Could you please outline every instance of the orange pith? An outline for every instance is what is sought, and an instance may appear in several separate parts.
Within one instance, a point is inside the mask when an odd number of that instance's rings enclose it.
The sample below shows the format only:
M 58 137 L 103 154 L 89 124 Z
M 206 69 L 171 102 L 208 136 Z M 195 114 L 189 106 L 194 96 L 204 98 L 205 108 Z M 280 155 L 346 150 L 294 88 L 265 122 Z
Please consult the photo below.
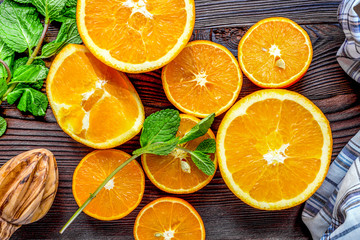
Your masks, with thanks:
M 116 174 L 83 211 L 90 216 L 100 220 L 116 220 L 124 217 L 134 210 L 138 206 L 142 199 L 145 186 L 145 176 L 140 166 L 136 161 L 132 161 Z M 90 153 L 83 158 L 77 167 L 74 173 L 72 187 L 74 198 L 80 207 L 88 198 L 90 193 L 93 193 L 110 174 L 114 170 L 131 156 L 121 150 L 110 149 L 108 150 L 97 150 Z
M 305 74 L 311 63 L 313 51 L 310 39 L 306 31 L 294 22 L 286 18 L 276 17 L 262 20 L 250 28 L 240 41 L 238 49 L 238 57 L 241 69 L 244 73 L 252 82 L 261 87 L 268 88 L 283 88 L 291 85 L 298 81 Z
M 142 103 L 136 91 L 126 76 L 126 75 L 107 66 L 98 60 L 87 50 L 85 46 L 70 44 L 63 49 L 58 55 L 52 64 L 47 80 L 47 92 L 50 104 L 54 114 L 61 128 L 75 140 L 91 147 L 96 148 L 111 148 L 119 145 L 125 142 L 137 134 L 141 129 L 144 119 L 144 112 Z
M 134 227 L 134 236 L 136 240 L 154 240 L 158 239 L 197 240 L 205 240 L 205 230 L 203 222 L 200 216 L 194 208 L 186 201 L 178 198 L 170 197 L 163 197 L 165 198 L 160 198 L 148 204 L 141 210 L 136 219 Z
M 217 138 L 217 147 L 219 164 L 222 175 L 229 188 L 243 201 L 254 207 L 267 210 L 272 210 L 288 208 L 302 203 L 314 193 L 321 184 L 325 177 L 330 163 L 332 150 L 332 138 L 329 123 L 321 111 L 311 101 L 299 94 L 290 91 L 276 89 L 278 90 L 264 90 L 256 92 L 240 100 L 228 111 L 219 128 Z
M 214 175 L 208 176 L 201 171 L 197 167 L 193 162 L 188 154 L 180 150 L 175 149 L 171 154 L 164 156 L 159 156 L 151 154 L 146 154 L 142 155 L 142 163 L 145 173 L 154 185 L 166 192 L 177 194 L 181 194 L 192 193 L 204 187 L 210 182 Z M 181 114 L 181 121 L 177 136 L 181 137 L 197 124 L 200 120 L 189 115 Z M 210 129 L 205 135 L 201 137 L 184 144 L 184 147 L 191 150 L 195 150 L 196 148 L 203 140 L 216 137 Z M 190 172 L 182 171 L 181 161 L 186 161 L 190 166 Z M 217 162 L 215 154 L 211 154 L 211 158 L 214 162 L 217 168 Z
M 219 115 L 227 110 L 236 100 L 240 92 L 242 84 L 242 74 L 237 61 L 230 51 L 218 44 L 208 41 L 191 41 L 173 61 L 163 68 L 162 75 L 162 79 L 164 90 L 169 100 L 175 107 L 184 112 L 195 116 L 203 118 L 212 113 Z
M 153 70 L 162 67 L 173 59 L 187 43 L 191 36 L 195 21 L 195 7 L 194 0 L 171 0 L 167 1 L 151 0 L 100 0 L 96 1 L 84 0 L 79 0 L 77 7 L 77 23 L 80 34 L 85 44 L 95 56 L 108 65 L 125 72 L 144 72 Z

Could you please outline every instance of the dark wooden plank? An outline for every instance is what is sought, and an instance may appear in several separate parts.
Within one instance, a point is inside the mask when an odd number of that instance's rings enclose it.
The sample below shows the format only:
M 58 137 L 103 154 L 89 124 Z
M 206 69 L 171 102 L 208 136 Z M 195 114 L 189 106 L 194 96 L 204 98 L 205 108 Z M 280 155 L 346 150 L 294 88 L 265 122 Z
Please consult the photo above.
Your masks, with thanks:
M 307 0 L 288 1 L 280 0 L 213 0 L 195 0 L 196 8 L 196 20 L 195 29 L 208 28 L 231 27 L 248 26 L 252 25 L 258 21 L 265 18 L 277 16 L 289 18 L 301 24 L 328 23 L 337 23 L 337 9 L 341 0 L 315 0 L 311 1 Z

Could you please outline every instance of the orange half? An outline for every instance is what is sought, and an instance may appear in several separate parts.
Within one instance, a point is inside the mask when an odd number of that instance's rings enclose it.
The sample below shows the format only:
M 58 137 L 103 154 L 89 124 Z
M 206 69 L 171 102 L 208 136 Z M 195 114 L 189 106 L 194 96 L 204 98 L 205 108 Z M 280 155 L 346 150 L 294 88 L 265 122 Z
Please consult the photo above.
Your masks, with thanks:
M 139 164 L 134 160 L 117 173 L 105 186 L 83 211 L 88 215 L 99 220 L 115 220 L 123 218 L 135 209 L 141 201 L 144 193 L 145 183 L 145 176 Z M 73 177 L 72 188 L 74 197 L 79 207 L 87 200 L 91 193 L 93 193 L 111 173 L 131 156 L 122 151 L 113 149 L 107 150 L 97 150 L 90 153 L 83 158 L 75 170 Z
M 85 46 L 81 45 L 69 44 L 58 54 L 52 64 L 47 78 L 46 87 L 48 99 L 56 119 L 61 128 L 75 140 L 88 146 L 101 149 L 114 147 L 120 145 L 135 136 L 141 129 L 145 116 L 143 106 L 139 97 L 135 89 L 125 74 L 117 71 L 107 66 L 94 57 Z
M 85 44 L 94 55 L 103 62 L 112 67 L 125 72 L 145 72 L 160 68 L 172 60 L 180 52 L 190 39 L 194 27 L 195 19 L 195 7 L 194 0 L 169 0 L 165 1 L 157 0 L 79 0 L 77 7 L 77 24 L 80 35 Z
M 275 17 L 262 20 L 250 28 L 242 38 L 238 47 L 238 59 L 242 70 L 247 77 L 255 84 L 264 88 L 284 88 L 289 86 L 301 79 L 308 69 L 311 63 L 313 54 L 312 43 L 306 31 L 296 23 L 289 19 L 280 17 Z
M 134 236 L 136 240 L 176 239 L 177 240 L 205 240 L 205 228 L 202 219 L 196 210 L 186 201 L 178 198 L 170 197 L 163 197 L 165 198 L 160 198 L 148 204 L 141 210 L 136 219 L 134 227 Z
M 217 136 L 217 150 L 220 169 L 224 180 L 233 193 L 246 203 L 259 209 L 270 210 L 289 208 L 304 202 L 319 188 L 325 178 L 331 160 L 332 146 L 332 137 L 329 122 L 321 111 L 308 99 L 297 93 L 286 90 L 275 89 L 258 91 L 243 98 L 228 111 L 220 125 Z

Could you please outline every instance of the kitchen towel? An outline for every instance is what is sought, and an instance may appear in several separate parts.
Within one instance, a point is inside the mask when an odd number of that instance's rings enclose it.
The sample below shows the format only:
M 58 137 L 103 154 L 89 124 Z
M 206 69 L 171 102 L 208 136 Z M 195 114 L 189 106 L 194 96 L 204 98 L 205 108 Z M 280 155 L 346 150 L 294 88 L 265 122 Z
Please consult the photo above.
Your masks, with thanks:
M 342 27 L 346 38 L 344 42 L 340 48 L 337 53 L 337 58 L 338 62 L 345 72 L 356 81 L 360 83 L 360 16 L 360 0 L 343 0 L 339 6 L 338 11 L 338 20 Z
M 311 198 L 307 200 L 302 215 L 302 219 L 310 231 L 313 239 L 346 240 L 355 240 L 360 239 L 360 150 L 360 130 L 342 150 L 330 166 L 328 173 L 322 185 Z

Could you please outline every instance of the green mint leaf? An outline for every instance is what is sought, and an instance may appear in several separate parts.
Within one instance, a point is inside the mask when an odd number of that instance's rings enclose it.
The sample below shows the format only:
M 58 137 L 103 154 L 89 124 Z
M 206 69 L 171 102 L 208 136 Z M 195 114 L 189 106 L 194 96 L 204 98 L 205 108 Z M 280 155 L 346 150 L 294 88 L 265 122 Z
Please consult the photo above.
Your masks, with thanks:
M 56 40 L 47 44 L 43 46 L 41 56 L 38 58 L 48 58 L 56 54 L 64 47 L 69 43 L 73 43 L 78 44 L 82 43 L 82 40 L 79 34 L 77 29 L 76 20 L 74 19 L 66 19 L 62 24 L 62 25 L 57 36 Z
M 180 118 L 178 110 L 169 109 L 165 109 L 154 113 L 149 116 L 145 119 L 142 132 L 140 138 L 140 146 L 144 147 L 150 144 L 158 142 L 166 142 L 174 138 L 175 138 L 177 132 L 180 125 Z
M 19 67 L 23 65 L 27 65 L 26 64 L 28 60 L 28 57 L 25 57 L 17 59 L 14 63 L 13 68 L 14 71 Z M 44 61 L 40 59 L 35 59 L 32 64 L 33 65 L 37 65 L 45 67 L 46 65 Z
M 200 143 L 196 149 L 196 151 L 199 151 L 205 153 L 215 153 L 216 151 L 216 144 L 215 139 L 205 139 L 204 141 Z
M 148 153 L 158 155 L 167 155 L 171 153 L 174 150 L 177 145 L 179 141 L 179 138 L 174 138 L 166 142 L 158 142 L 150 144 L 142 148 L 138 149 L 133 152 L 134 155 L 140 155 L 146 153 Z
M 76 7 L 77 5 L 77 0 L 67 0 L 66 2 L 66 6 L 69 7 Z
M 21 53 L 28 49 L 31 50 L 37 44 L 43 30 L 43 26 L 40 21 L 36 9 L 27 5 L 21 5 L 14 2 L 10 0 L 4 0 L 0 5 L 0 35 L 2 39 L 7 45 L 8 47 L 17 52 Z
M 40 78 L 35 82 L 31 83 L 19 83 L 15 89 L 20 88 L 33 88 L 39 90 L 42 88 L 44 82 L 43 80 L 47 77 L 46 75 L 48 71 L 49 70 L 45 69 L 45 63 L 44 61 L 39 59 L 35 59 L 31 65 L 36 65 L 41 66 L 45 74 L 40 74 Z M 25 57 L 16 60 L 13 66 L 13 72 L 21 66 L 25 65 L 29 58 Z
M 7 123 L 5 119 L 4 118 L 0 116 L 0 138 L 5 132 L 7 127 Z
M 14 61 L 14 58 L 15 54 L 8 56 L 4 58 L 3 57 L 3 61 L 7 64 L 10 69 L 11 70 L 12 70 L 12 66 Z M 8 76 L 8 74 L 5 67 L 0 63 L 0 79 L 3 78 L 6 80 Z
M 2 98 L 2 97 L 6 92 L 8 88 L 6 80 L 6 78 L 1 78 L 0 76 L 0 98 Z
M 59 14 L 60 15 L 52 20 L 59 22 L 64 22 L 69 19 L 71 19 L 75 20 L 76 18 L 76 6 L 70 7 L 66 6 Z
M 198 123 L 188 132 L 184 135 L 184 137 L 180 140 L 179 144 L 185 143 L 195 139 L 202 136 L 207 133 L 208 130 L 211 126 L 214 120 L 215 116 L 214 112 L 213 114 L 208 115 L 207 117 L 203 119 Z
M 26 3 L 30 3 L 33 1 L 31 0 L 13 0 L 16 2 L 26 4 Z
M 192 161 L 193 161 L 198 168 L 207 175 L 211 175 L 214 174 L 215 170 L 215 166 L 209 155 L 199 151 L 195 150 L 195 151 L 190 152 Z
M 1 39 L 1 36 L 0 38 L 0 59 L 4 59 L 14 54 L 14 52 L 11 48 L 7 46 L 5 42 Z
M 46 67 L 38 65 L 23 65 L 19 67 L 14 71 L 14 75 L 11 81 L 11 83 L 34 83 L 40 80 L 44 80 L 47 76 L 48 72 L 48 70 Z
M 17 86 L 12 92 L 7 95 L 7 100 L 9 104 L 13 104 L 20 98 L 17 108 L 21 111 L 26 112 L 30 112 L 32 115 L 37 116 L 45 116 L 47 107 L 48 105 L 48 100 L 45 94 L 32 88 L 26 87 L 27 88 Z
M 59 14 L 65 6 L 66 2 L 67 1 L 61 0 L 32 0 L 32 3 L 43 16 L 48 19 L 52 19 L 58 16 Z

